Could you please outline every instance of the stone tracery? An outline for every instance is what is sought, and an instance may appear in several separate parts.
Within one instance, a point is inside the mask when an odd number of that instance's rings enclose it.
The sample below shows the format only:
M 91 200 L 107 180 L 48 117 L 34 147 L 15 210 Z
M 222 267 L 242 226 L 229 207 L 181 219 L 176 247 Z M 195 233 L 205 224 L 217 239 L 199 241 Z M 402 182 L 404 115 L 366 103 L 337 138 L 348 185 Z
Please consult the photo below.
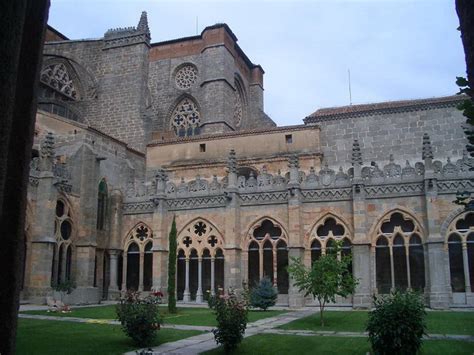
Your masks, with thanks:
M 198 108 L 195 102 L 191 99 L 186 97 L 180 101 L 174 110 L 171 117 L 171 125 L 175 132 L 179 136 L 190 136 L 199 134 L 200 117 L 200 113 Z
M 46 84 L 60 92 L 65 95 L 73 99 L 78 99 L 78 94 L 76 88 L 72 79 L 64 63 L 56 63 L 45 67 L 41 72 L 40 77 L 41 82 Z
M 223 251 L 224 245 L 223 238 L 214 226 L 208 221 L 202 219 L 198 219 L 190 223 L 181 231 L 178 237 L 178 268 L 177 272 L 178 284 L 178 298 L 188 303 L 192 299 L 199 303 L 203 301 L 204 292 L 208 291 L 213 295 L 217 287 L 224 287 L 224 255 Z
M 180 89 L 188 89 L 194 85 L 197 81 L 198 74 L 197 69 L 194 65 L 188 64 L 182 67 L 176 72 L 175 79 L 176 86 Z

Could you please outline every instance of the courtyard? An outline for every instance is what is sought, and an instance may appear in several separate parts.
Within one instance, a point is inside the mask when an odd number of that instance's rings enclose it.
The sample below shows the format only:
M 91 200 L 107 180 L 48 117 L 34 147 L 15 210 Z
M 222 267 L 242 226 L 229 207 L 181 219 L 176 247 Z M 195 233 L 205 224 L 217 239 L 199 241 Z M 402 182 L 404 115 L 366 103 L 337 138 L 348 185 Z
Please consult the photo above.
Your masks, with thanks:
M 264 312 L 253 310 L 249 312 L 249 323 L 244 340 L 234 354 L 290 354 L 294 353 L 305 354 L 366 354 L 370 349 L 365 328 L 369 312 L 345 309 L 341 307 L 332 308 L 325 313 L 326 325 L 323 329 L 319 324 L 318 308 L 311 307 L 295 310 L 279 307 Z M 67 354 L 121 354 L 138 350 L 122 331 L 115 315 L 115 305 L 110 303 L 104 305 L 73 308 L 71 313 L 56 313 L 48 312 L 42 307 L 24 307 L 20 314 L 18 337 L 18 354 L 63 354 L 67 348 Z M 212 311 L 204 307 L 178 307 L 178 314 L 168 315 L 166 306 L 162 306 L 160 311 L 164 319 L 164 323 L 155 341 L 150 348 L 156 353 L 184 353 L 193 354 L 202 353 L 217 354 L 224 353 L 216 344 L 211 331 L 216 324 Z M 427 335 L 424 340 L 422 354 L 472 354 L 474 350 L 474 312 L 469 310 L 443 311 L 427 310 Z

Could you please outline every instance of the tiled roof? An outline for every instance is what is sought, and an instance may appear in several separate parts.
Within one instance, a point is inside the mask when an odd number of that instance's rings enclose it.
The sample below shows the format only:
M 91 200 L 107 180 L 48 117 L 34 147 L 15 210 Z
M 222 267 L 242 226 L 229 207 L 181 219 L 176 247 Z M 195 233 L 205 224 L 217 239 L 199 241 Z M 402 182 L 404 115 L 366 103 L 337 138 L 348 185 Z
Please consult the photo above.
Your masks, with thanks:
M 305 124 L 333 120 L 342 118 L 366 116 L 378 114 L 413 111 L 433 108 L 450 107 L 457 105 L 460 101 L 464 100 L 467 96 L 459 95 L 442 97 L 412 100 L 392 101 L 368 104 L 352 105 L 319 109 L 304 119 Z

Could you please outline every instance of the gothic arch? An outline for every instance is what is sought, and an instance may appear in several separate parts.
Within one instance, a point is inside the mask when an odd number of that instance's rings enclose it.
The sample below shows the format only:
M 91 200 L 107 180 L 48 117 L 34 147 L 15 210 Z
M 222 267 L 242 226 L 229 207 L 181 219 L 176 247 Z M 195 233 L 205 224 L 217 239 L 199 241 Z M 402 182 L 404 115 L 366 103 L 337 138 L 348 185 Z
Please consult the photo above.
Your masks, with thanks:
M 447 217 L 446 217 L 441 225 L 440 230 L 440 235 L 444 238 L 446 238 L 448 233 L 448 229 L 451 225 L 453 221 L 463 214 L 466 211 L 464 207 L 458 207 L 458 208 L 449 213 Z
M 422 225 L 419 221 L 414 212 L 406 208 L 400 207 L 396 207 L 385 212 L 378 218 L 369 231 L 369 237 L 373 246 L 375 246 L 376 241 L 380 233 L 380 229 L 383 223 L 388 222 L 393 214 L 398 213 L 402 215 L 405 220 L 409 219 L 413 221 L 415 226 L 414 231 L 417 231 L 417 234 L 421 234 L 422 241 L 425 239 L 425 230 Z
M 288 233 L 285 227 L 279 222 L 275 219 L 268 216 L 264 216 L 259 218 L 250 225 L 247 229 L 247 233 L 244 235 L 247 237 L 242 240 L 242 248 L 244 251 L 248 251 L 248 248 L 253 239 L 253 235 L 256 229 L 262 226 L 265 221 L 269 221 L 275 226 L 281 229 L 282 232 L 280 237 L 288 243 Z M 261 240 L 267 240 L 268 238 L 266 237 Z
M 197 217 L 187 223 L 179 232 L 177 236 L 178 245 L 178 249 L 183 250 L 186 257 L 189 257 L 192 250 L 196 250 L 198 256 L 202 256 L 205 249 L 209 250 L 210 254 L 214 257 L 218 249 L 224 250 L 224 239 L 222 234 L 214 224 L 205 218 Z
M 79 75 L 74 67 L 68 59 L 64 57 L 54 56 L 56 57 L 50 57 L 43 62 L 39 81 L 61 92 L 73 100 L 78 101 L 85 97 L 83 86 Z M 57 70 L 62 71 L 57 76 L 53 77 Z
M 309 230 L 309 231 L 305 236 L 305 243 L 309 246 L 311 245 L 312 241 L 316 238 L 317 230 L 320 226 L 324 225 L 329 219 L 335 220 L 336 224 L 342 225 L 344 229 L 344 233 L 339 236 L 332 236 L 342 240 L 342 239 L 346 238 L 352 242 L 353 236 L 353 231 L 349 223 L 344 218 L 337 215 L 332 212 L 327 212 L 315 222 Z
M 170 131 L 174 131 L 177 136 L 181 136 L 180 130 L 185 129 L 185 136 L 195 135 L 199 134 L 199 129 L 201 121 L 201 115 L 202 111 L 200 106 L 198 102 L 194 97 L 187 93 L 184 93 L 177 98 L 170 107 L 166 116 L 166 126 Z M 185 105 L 183 104 L 190 105 L 189 109 L 186 113 L 186 117 L 180 117 L 176 116 L 177 111 L 180 105 Z M 188 129 L 192 129 L 192 131 L 189 135 Z
M 123 240 L 123 249 L 124 251 L 128 250 L 129 246 L 135 242 L 138 246 L 140 251 L 144 251 L 145 246 L 148 242 L 152 241 L 153 235 L 152 229 L 144 222 L 140 221 L 132 227 L 126 235 Z

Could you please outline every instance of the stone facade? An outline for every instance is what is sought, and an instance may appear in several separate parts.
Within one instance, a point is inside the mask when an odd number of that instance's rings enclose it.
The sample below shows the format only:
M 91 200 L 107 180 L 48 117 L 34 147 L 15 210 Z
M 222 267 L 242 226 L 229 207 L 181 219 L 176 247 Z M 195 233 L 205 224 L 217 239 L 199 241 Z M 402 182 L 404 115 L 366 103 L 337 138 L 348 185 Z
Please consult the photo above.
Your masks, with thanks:
M 208 292 L 215 292 L 217 287 L 241 288 L 243 283 L 251 284 L 268 275 L 279 292 L 278 303 L 295 307 L 314 304 L 313 299 L 305 299 L 292 284 L 285 269 L 290 257 L 301 257 L 307 265 L 330 249 L 335 240 L 343 241 L 343 253 L 353 254 L 352 272 L 359 281 L 355 294 L 337 303 L 358 308 L 370 308 L 372 295 L 396 288 L 411 288 L 423 291 L 431 308 L 474 305 L 471 287 L 474 275 L 474 217 L 453 203 L 457 191 L 473 191 L 472 160 L 464 151 L 463 115 L 455 108 L 462 96 L 321 109 L 305 118 L 303 125 L 279 127 L 263 112 L 263 69 L 250 61 L 237 44 L 237 38 L 224 23 L 205 28 L 201 35 L 158 43 L 151 43 L 145 12 L 136 27 L 110 30 L 98 40 L 69 40 L 56 31 L 50 33 L 45 48 L 34 151 L 31 167 L 26 228 L 27 244 L 23 298 L 42 300 L 56 282 L 73 281 L 76 287 L 67 302 L 88 303 L 118 296 L 120 291 L 133 288 L 145 292 L 167 290 L 168 234 L 174 217 L 178 228 L 178 257 L 177 286 L 178 298 L 184 302 L 202 302 Z

